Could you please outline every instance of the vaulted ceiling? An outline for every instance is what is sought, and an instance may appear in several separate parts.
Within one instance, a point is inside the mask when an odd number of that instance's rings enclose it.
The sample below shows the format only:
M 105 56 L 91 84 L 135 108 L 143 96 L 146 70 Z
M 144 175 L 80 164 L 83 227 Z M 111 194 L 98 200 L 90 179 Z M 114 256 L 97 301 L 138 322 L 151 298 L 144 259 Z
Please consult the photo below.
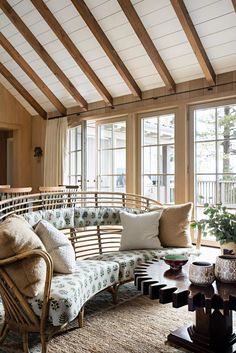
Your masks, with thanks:
M 85 111 L 89 103 L 102 100 L 110 107 L 113 103 L 113 98 L 129 94 L 141 99 L 143 91 L 164 86 L 173 93 L 177 83 L 205 77 L 210 85 L 215 85 L 215 75 L 225 72 L 236 70 L 236 0 L 101 0 L 0 0 L 0 61 L 0 81 L 20 102 L 32 115 L 39 114 L 46 119 L 48 112 L 58 111 L 60 115 L 66 115 L 68 107 L 79 106 Z

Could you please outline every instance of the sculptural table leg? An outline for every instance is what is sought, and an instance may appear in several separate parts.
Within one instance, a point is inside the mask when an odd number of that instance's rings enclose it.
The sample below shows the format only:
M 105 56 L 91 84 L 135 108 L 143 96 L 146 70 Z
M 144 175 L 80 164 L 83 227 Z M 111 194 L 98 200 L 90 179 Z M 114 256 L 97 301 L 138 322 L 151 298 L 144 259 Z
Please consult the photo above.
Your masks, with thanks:
M 180 328 L 168 335 L 168 342 L 181 347 L 188 349 L 193 352 L 200 353 L 232 353 L 236 352 L 236 336 L 233 332 L 232 317 L 232 311 L 229 311 L 226 316 L 216 309 L 208 313 L 205 308 L 197 308 L 196 313 L 195 322 L 193 326 Z

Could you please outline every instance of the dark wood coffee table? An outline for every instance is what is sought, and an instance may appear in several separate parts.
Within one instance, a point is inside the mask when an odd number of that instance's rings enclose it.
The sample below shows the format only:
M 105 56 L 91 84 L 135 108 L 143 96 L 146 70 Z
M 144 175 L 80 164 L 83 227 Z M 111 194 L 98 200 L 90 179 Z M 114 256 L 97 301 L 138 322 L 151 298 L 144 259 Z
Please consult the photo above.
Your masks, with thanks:
M 233 331 L 232 315 L 232 311 L 236 311 L 236 284 L 226 284 L 215 281 L 212 286 L 204 287 L 195 286 L 191 284 L 188 278 L 189 265 L 191 260 L 179 271 L 171 270 L 169 266 L 165 264 L 163 260 L 154 260 L 140 265 L 135 269 L 135 284 L 138 289 L 142 291 L 143 295 L 147 295 L 152 299 L 159 299 L 160 303 L 173 303 L 173 307 L 178 308 L 188 304 L 188 311 L 195 311 L 195 321 L 192 326 L 180 328 L 168 335 L 167 340 L 169 343 L 198 353 L 231 353 L 236 352 L 236 335 Z

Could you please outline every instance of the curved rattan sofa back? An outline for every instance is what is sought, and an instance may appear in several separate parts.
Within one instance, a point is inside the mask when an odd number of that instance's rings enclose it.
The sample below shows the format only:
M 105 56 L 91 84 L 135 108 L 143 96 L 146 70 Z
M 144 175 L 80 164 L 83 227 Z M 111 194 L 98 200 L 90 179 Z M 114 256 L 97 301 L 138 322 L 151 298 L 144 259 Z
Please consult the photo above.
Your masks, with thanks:
M 56 228 L 61 229 L 67 234 L 74 247 L 76 258 L 82 258 L 87 256 L 96 255 L 107 252 L 114 251 L 119 249 L 122 228 L 120 224 L 120 210 L 125 210 L 131 213 L 141 213 L 146 212 L 153 208 L 162 206 L 159 202 L 139 195 L 122 193 L 100 192 L 56 192 L 51 193 L 35 194 L 5 200 L 0 202 L 0 223 L 8 216 L 12 214 L 19 214 L 23 216 L 33 228 L 38 222 L 43 219 L 53 224 Z

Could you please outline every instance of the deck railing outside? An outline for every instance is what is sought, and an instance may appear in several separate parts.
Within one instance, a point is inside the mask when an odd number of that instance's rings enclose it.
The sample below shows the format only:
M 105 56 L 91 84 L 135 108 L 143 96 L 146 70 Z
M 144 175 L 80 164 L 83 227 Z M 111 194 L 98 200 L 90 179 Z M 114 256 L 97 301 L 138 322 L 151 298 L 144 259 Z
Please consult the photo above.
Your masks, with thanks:
M 215 181 L 198 181 L 197 186 L 197 193 L 198 197 L 197 201 L 198 205 L 202 205 L 205 203 L 215 204 L 215 203 L 219 202 L 230 207 L 235 207 L 236 205 L 236 181 L 219 181 L 218 183 Z

